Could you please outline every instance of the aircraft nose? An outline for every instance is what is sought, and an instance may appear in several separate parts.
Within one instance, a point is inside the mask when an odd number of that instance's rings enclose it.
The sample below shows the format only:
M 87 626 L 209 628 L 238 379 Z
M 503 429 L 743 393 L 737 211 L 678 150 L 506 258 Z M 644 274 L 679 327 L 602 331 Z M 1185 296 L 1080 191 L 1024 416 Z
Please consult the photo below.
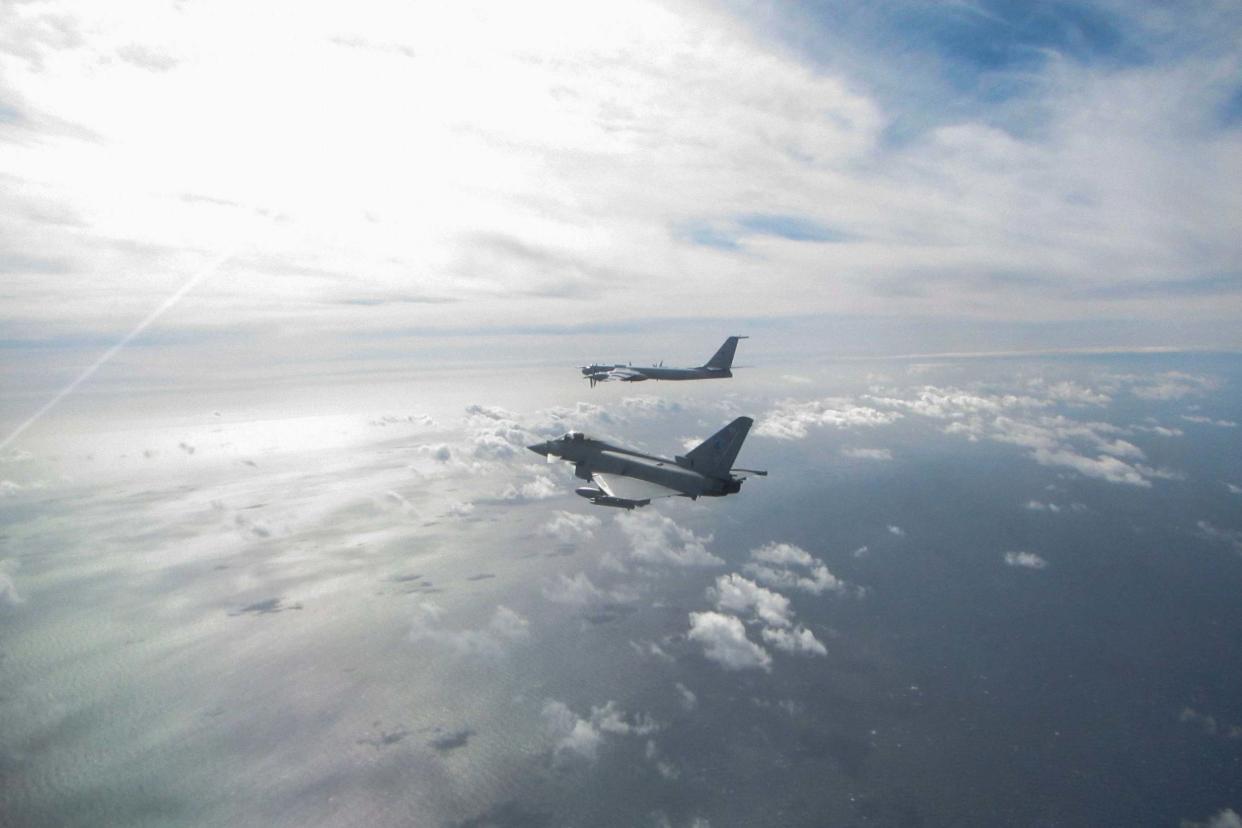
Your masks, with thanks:
M 549 454 L 549 444 L 546 442 L 528 446 L 529 450 L 538 454 L 546 456 Z

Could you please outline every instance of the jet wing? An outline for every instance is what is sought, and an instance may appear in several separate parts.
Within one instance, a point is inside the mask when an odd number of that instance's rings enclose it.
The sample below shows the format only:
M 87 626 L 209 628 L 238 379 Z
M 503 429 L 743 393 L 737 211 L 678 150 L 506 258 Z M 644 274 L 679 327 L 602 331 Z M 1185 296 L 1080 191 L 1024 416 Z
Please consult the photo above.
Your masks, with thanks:
M 592 472 L 592 478 L 597 486 L 609 496 L 620 499 L 635 501 L 682 495 L 679 491 L 661 485 L 610 473 Z

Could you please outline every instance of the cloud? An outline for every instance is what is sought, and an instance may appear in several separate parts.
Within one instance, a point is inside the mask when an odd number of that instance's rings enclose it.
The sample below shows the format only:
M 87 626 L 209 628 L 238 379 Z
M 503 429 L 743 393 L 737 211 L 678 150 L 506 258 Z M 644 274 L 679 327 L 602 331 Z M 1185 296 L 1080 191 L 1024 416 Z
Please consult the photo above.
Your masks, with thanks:
M 545 598 L 551 602 L 573 606 L 582 607 L 600 604 L 622 604 L 637 600 L 638 594 L 631 589 L 621 588 L 606 590 L 596 586 L 585 573 L 580 572 L 571 577 L 559 572 L 552 581 L 544 585 L 542 592 Z
M 1046 503 L 1032 499 L 1025 504 L 1024 508 L 1031 511 L 1043 511 L 1057 513 L 1061 512 L 1061 507 L 1053 502 Z
M 800 654 L 824 656 L 827 652 L 823 644 L 815 637 L 811 631 L 800 625 L 793 629 L 779 628 L 765 628 L 762 632 L 763 640 L 780 650 L 793 654 Z
M 9 570 L 16 565 L 8 560 L 0 560 L 0 606 L 13 607 L 23 604 L 24 600 L 18 591 Z
M 708 599 L 714 601 L 717 609 L 738 613 L 752 612 L 767 625 L 783 627 L 790 625 L 790 609 L 789 600 L 782 595 L 762 587 L 736 573 L 717 577 L 714 587 L 708 587 Z
M 542 716 L 547 732 L 555 741 L 553 752 L 559 758 L 574 756 L 593 762 L 597 757 L 598 751 L 607 738 L 613 736 L 632 736 L 645 737 L 660 730 L 660 725 L 645 714 L 630 717 L 611 699 L 602 706 L 593 706 L 588 717 L 578 717 L 565 703 L 550 699 L 543 705 Z
M 678 692 L 680 702 L 683 708 L 688 711 L 692 711 L 697 707 L 698 701 L 697 695 L 683 684 L 678 681 L 674 686 Z
M 1197 526 L 1201 536 L 1211 541 L 1228 545 L 1236 552 L 1242 553 L 1242 531 L 1236 530 L 1219 528 L 1205 520 L 1199 520 Z
M 1226 482 L 1224 484 L 1229 492 L 1235 495 L 1242 495 L 1242 487 L 1235 484 Z
M 674 313 L 688 306 L 715 318 L 745 307 L 754 317 L 881 314 L 901 320 L 962 317 L 1081 321 L 1103 301 L 1128 320 L 1233 317 L 1210 299 L 1237 289 L 1236 195 L 1228 185 L 1239 139 L 1217 112 L 1231 98 L 1231 52 L 1213 44 L 1229 29 L 1204 12 L 1182 15 L 1174 32 L 1152 11 L 1106 27 L 1054 10 L 1061 36 L 1029 38 L 1007 12 L 967 13 L 952 5 L 923 12 L 916 27 L 902 13 L 782 6 L 762 12 L 640 1 L 625 8 L 532 3 L 519 9 L 439 8 L 394 4 L 360 16 L 336 12 L 257 19 L 241 6 L 146 16 L 136 43 L 132 15 L 80 7 L 70 23 L 21 4 L 5 19 L 4 137 L 28 155 L 11 173 L 23 190 L 46 187 L 82 227 L 32 229 L 25 210 L 5 209 L 1 237 L 20 240 L 14 253 L 30 260 L 51 249 L 65 258 L 65 279 L 21 281 L 8 308 L 20 326 L 107 327 L 85 288 L 96 283 L 132 313 L 166 286 L 154 269 L 140 281 L 98 247 L 104 233 L 168 251 L 167 282 L 181 281 L 194 251 L 215 248 L 229 217 L 239 217 L 257 249 L 234 280 L 219 280 L 177 324 L 240 325 L 282 320 L 282 332 L 314 325 L 318 356 L 340 350 L 333 338 L 405 327 L 475 329 L 561 315 L 593 323 Z M 1118 64 L 1078 60 L 1105 40 L 1127 43 L 1141 31 L 1149 42 L 1179 44 Z M 421 100 L 416 118 L 400 106 L 388 80 L 413 60 L 423 69 L 404 92 Z M 320 93 L 273 111 L 265 104 L 294 78 Z M 284 42 L 276 74 L 248 43 Z M 456 301 L 449 319 L 441 306 L 383 301 L 405 295 Z M 822 247 L 834 250 L 832 291 L 822 290 Z M 65 154 L 102 176 L 64 176 Z M 519 228 L 511 222 L 513 204 L 536 205 Z M 193 104 L 205 89 L 220 106 L 209 114 Z M 118 105 L 99 108 L 88 91 L 99 89 Z M 79 125 L 67 149 L 56 139 L 68 124 Z M 244 137 L 224 125 L 251 123 Z
M 630 641 L 629 643 L 632 649 L 640 656 L 644 658 L 650 656 L 667 663 L 673 663 L 676 659 L 657 643 L 653 641 L 638 642 L 636 641 Z
M 451 447 L 445 444 L 438 444 L 436 445 L 424 445 L 417 447 L 417 451 L 430 457 L 440 463 L 446 463 L 452 460 L 453 454 Z
M 1242 816 L 1230 808 L 1225 808 L 1211 817 L 1205 822 L 1199 822 L 1183 819 L 1180 824 L 1180 828 L 1242 828 Z
M 600 520 L 594 516 L 578 514 L 565 511 L 558 511 L 544 524 L 539 528 L 539 534 L 549 536 L 564 544 L 582 543 L 592 540 L 601 524 Z
M 1071 449 L 1061 448 L 1050 450 L 1042 447 L 1034 449 L 1031 453 L 1032 458 L 1041 465 L 1067 467 L 1085 476 L 1101 479 L 1108 482 L 1125 484 L 1146 488 L 1151 486 L 1150 481 L 1136 468 L 1114 457 L 1102 455 L 1094 457 L 1085 456 Z
M 898 526 L 894 525 L 887 525 L 887 531 L 892 535 L 899 537 L 904 537 L 906 534 L 905 530 Z
M 891 461 L 893 458 L 891 450 L 887 449 L 867 448 L 843 448 L 840 453 L 844 456 L 856 459 L 883 461 Z
M 899 413 L 882 411 L 835 398 L 799 402 L 790 400 L 784 401 L 762 416 L 755 430 L 755 434 L 776 439 L 789 440 L 806 438 L 811 427 L 831 427 L 842 429 L 861 427 L 873 427 L 891 424 L 901 417 Z
M 1166 372 L 1153 375 L 1137 376 L 1126 376 L 1127 387 L 1130 394 L 1141 399 L 1155 401 L 1177 400 L 1189 396 L 1201 396 L 1219 387 L 1219 382 L 1210 377 L 1179 372 Z
M 512 501 L 526 501 L 547 499 L 561 494 L 561 490 L 550 476 L 537 472 L 531 479 L 520 484 L 509 484 L 501 494 L 502 499 Z
M 141 68 L 147 69 L 157 72 L 166 72 L 176 67 L 179 61 L 162 52 L 148 46 L 132 43 L 121 47 L 117 51 L 117 55 L 123 60 Z
M 428 602 L 416 606 L 409 636 L 412 642 L 428 642 L 442 647 L 459 656 L 484 660 L 494 660 L 504 657 L 513 646 L 526 642 L 529 638 L 529 623 L 523 616 L 505 606 L 498 606 L 489 622 L 483 628 L 458 630 L 445 629 L 441 622 L 444 612 L 438 605 Z
M 1013 567 L 1025 568 L 1038 570 L 1046 568 L 1048 564 L 1046 560 L 1034 553 L 1023 551 L 1011 551 L 1005 553 L 1004 560 L 1007 565 Z
M 761 647 L 748 639 L 742 622 L 734 616 L 711 611 L 689 613 L 690 627 L 688 638 L 703 645 L 705 657 L 722 665 L 725 669 L 734 670 L 757 669 L 771 671 L 771 656 Z
M 1181 419 L 1189 422 L 1198 424 L 1211 425 L 1224 428 L 1236 428 L 1238 424 L 1234 421 L 1221 419 L 1215 419 L 1200 415 L 1181 415 Z
M 1217 721 L 1217 717 L 1198 711 L 1186 705 L 1180 712 L 1177 720 L 1182 723 L 1196 725 L 1207 736 L 1218 737 L 1228 740 L 1235 740 L 1242 739 L 1242 726 Z
M 1140 448 L 1122 437 L 1130 433 L 1124 428 L 1107 423 L 1075 420 L 1059 414 L 1047 414 L 1046 409 L 1055 402 L 1055 395 L 1042 398 L 1016 394 L 983 394 L 957 389 L 926 386 L 911 398 L 867 396 L 862 398 L 882 407 L 897 408 L 934 419 L 950 421 L 944 427 L 945 433 L 965 435 L 970 441 L 984 439 L 1021 446 L 1029 450 L 1029 456 L 1041 465 L 1068 468 L 1084 476 L 1120 484 L 1149 488 L 1153 479 L 1176 478 L 1177 472 L 1151 467 L 1140 462 L 1146 455 Z M 1041 390 L 1040 383 L 1032 383 L 1027 390 Z M 1073 395 L 1082 398 L 1089 392 L 1084 388 Z
M 475 509 L 475 504 L 468 502 L 456 501 L 449 504 L 445 510 L 445 515 L 453 517 L 463 517 L 473 513 Z
M 653 511 L 649 512 L 632 512 L 618 515 L 614 520 L 629 542 L 628 560 L 641 565 L 663 565 L 683 567 L 714 566 L 724 564 L 723 560 L 708 551 L 707 546 L 712 540 L 711 536 L 700 537 L 691 530 L 679 526 L 671 519 Z
M 1046 399 L 1081 406 L 1103 406 L 1111 403 L 1111 397 L 1107 394 L 1090 388 L 1074 381 L 1060 381 L 1054 383 L 1043 385 L 1039 392 Z
M 826 591 L 843 592 L 847 589 L 847 583 L 833 575 L 823 563 L 801 548 L 791 544 L 774 542 L 750 551 L 751 561 L 744 565 L 743 570 L 764 585 L 788 589 L 796 589 L 818 595 Z

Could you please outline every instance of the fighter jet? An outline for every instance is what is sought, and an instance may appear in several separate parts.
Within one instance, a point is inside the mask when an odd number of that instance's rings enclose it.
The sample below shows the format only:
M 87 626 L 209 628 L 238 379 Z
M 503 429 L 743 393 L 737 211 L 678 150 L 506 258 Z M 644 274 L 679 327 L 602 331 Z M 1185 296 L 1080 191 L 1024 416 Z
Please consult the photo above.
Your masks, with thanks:
M 611 381 L 636 382 L 648 380 L 690 380 L 732 377 L 731 367 L 738 341 L 749 337 L 741 336 L 730 336 L 706 364 L 698 367 L 686 368 L 667 368 L 662 365 L 647 367 L 636 367 L 628 365 L 608 365 L 596 364 L 581 367 L 582 374 L 589 380 L 592 388 L 598 382 Z
M 701 496 L 716 497 L 739 492 L 744 477 L 751 475 L 767 476 L 766 471 L 731 468 L 753 422 L 751 418 L 739 417 L 684 456 L 668 459 L 613 445 L 572 431 L 562 437 L 528 447 L 531 451 L 546 456 L 549 463 L 558 458 L 575 463 L 575 475 L 595 485 L 576 488 L 575 493 L 596 505 L 632 509 L 647 505 L 655 498 L 680 496 L 696 499 Z

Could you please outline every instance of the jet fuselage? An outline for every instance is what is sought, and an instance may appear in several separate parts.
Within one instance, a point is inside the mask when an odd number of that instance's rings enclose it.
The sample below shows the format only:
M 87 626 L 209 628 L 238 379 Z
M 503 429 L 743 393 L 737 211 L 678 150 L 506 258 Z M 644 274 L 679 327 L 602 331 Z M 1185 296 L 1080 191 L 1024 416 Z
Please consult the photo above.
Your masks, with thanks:
M 740 490 L 740 481 L 708 476 L 680 464 L 677 460 L 654 456 L 612 445 L 604 441 L 573 434 L 530 447 L 535 452 L 575 463 L 575 476 L 589 481 L 593 472 L 620 475 L 674 489 L 689 497 L 722 496 Z
M 682 380 L 692 380 L 733 377 L 731 371 L 727 369 L 715 369 L 702 367 L 694 368 L 668 368 L 652 366 L 654 367 L 633 367 L 625 369 L 629 375 L 619 377 L 622 382 L 635 382 L 649 380 L 677 381 Z

